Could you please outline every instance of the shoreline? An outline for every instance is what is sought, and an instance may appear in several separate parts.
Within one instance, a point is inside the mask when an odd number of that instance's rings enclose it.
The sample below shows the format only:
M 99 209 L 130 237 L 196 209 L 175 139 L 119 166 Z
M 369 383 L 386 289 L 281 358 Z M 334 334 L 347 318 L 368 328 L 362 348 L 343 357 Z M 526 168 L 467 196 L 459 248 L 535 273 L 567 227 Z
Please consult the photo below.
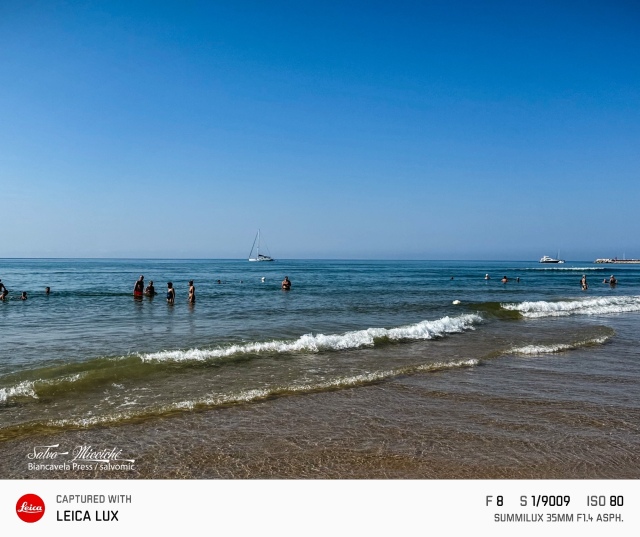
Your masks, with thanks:
M 0 473 L 1 479 L 640 479 L 640 453 L 637 436 L 620 424 L 639 416 L 610 420 L 612 409 L 600 410 L 592 404 L 535 403 L 512 393 L 497 397 L 468 389 L 469 375 L 444 373 L 401 378 L 369 386 L 313 394 L 286 396 L 250 404 L 170 416 L 139 423 L 80 430 L 4 442 Z M 133 470 L 106 470 L 28 471 L 26 455 L 34 450 L 34 445 L 59 445 L 61 449 L 91 446 L 95 449 L 121 450 L 122 457 L 133 460 Z M 371 409 L 385 407 L 385 414 Z M 502 375 L 498 368 L 491 375 Z

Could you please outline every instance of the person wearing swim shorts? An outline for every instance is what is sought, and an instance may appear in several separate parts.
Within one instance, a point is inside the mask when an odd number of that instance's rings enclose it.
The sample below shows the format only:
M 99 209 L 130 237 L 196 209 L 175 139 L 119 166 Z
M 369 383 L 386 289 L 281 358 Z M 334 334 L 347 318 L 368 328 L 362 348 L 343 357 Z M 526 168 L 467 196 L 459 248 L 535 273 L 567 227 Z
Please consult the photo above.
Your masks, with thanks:
M 143 296 L 144 288 L 144 277 L 145 276 L 141 275 L 134 285 L 133 295 L 137 297 L 141 297 Z

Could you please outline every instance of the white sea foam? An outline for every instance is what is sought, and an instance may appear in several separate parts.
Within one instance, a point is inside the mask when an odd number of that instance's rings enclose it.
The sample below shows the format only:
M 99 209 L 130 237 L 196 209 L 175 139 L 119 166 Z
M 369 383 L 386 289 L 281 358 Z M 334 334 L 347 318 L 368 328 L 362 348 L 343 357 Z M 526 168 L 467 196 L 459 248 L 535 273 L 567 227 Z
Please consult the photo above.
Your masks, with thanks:
M 5 403 L 11 399 L 27 397 L 38 399 L 38 395 L 36 389 L 36 385 L 51 385 L 60 384 L 66 382 L 74 382 L 85 376 L 87 373 L 79 373 L 54 379 L 47 379 L 32 381 L 23 381 L 14 386 L 4 388 L 0 388 L 0 403 Z
M 439 371 L 445 369 L 449 369 L 469 367 L 477 366 L 481 361 L 477 359 L 470 359 L 466 360 L 461 360 L 449 362 L 436 362 L 415 367 L 415 370 L 420 371 Z
M 607 335 L 570 344 L 564 344 L 534 345 L 529 345 L 511 348 L 508 352 L 509 354 L 530 355 L 552 354 L 577 349 L 582 347 L 606 343 L 605 342 L 611 337 Z
M 38 398 L 33 381 L 24 381 L 16 385 L 4 388 L 0 388 L 0 403 L 4 403 L 11 399 L 19 397 L 30 397 L 38 400 Z
M 238 345 L 232 345 L 210 349 L 199 349 L 164 351 L 139 355 L 143 362 L 164 361 L 199 361 L 250 354 L 271 353 L 282 354 L 300 352 L 314 352 L 343 350 L 374 346 L 377 339 L 402 340 L 426 340 L 441 337 L 447 334 L 473 329 L 473 325 L 481 322 L 481 317 L 476 314 L 467 314 L 454 317 L 446 317 L 433 321 L 423 321 L 419 323 L 389 329 L 381 328 L 369 328 L 365 330 L 347 332 L 343 334 L 306 334 L 293 341 L 278 340 L 265 342 L 255 342 Z
M 47 381 L 46 382 L 51 384 L 55 384 L 63 382 L 75 382 L 86 376 L 87 376 L 87 372 L 83 372 L 71 375 L 55 380 Z
M 49 426 L 66 428 L 70 426 L 73 427 L 87 428 L 98 425 L 120 423 L 135 416 L 134 415 L 122 412 L 105 416 L 95 416 L 80 418 L 69 418 L 56 420 L 52 420 L 45 423 Z
M 534 318 L 558 316 L 581 315 L 594 315 L 633 312 L 640 311 L 640 296 L 625 296 L 623 297 L 611 297 L 593 298 L 570 301 L 549 302 L 545 301 L 514 303 L 516 304 L 500 304 L 503 309 L 520 312 L 525 317 Z

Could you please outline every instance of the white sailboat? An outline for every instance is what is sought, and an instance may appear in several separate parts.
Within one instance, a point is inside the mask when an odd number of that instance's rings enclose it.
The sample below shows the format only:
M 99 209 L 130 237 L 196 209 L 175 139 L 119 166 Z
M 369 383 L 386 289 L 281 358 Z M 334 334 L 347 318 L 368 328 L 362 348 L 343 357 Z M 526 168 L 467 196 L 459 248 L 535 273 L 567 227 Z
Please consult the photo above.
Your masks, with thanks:
M 262 254 L 260 252 L 260 230 L 258 230 L 257 234 L 254 240 L 249 256 L 249 261 L 253 262 L 270 261 L 274 261 L 274 259 L 268 255 Z M 255 256 L 253 256 L 254 252 L 255 247 Z M 256 247 L 257 242 L 257 249 Z

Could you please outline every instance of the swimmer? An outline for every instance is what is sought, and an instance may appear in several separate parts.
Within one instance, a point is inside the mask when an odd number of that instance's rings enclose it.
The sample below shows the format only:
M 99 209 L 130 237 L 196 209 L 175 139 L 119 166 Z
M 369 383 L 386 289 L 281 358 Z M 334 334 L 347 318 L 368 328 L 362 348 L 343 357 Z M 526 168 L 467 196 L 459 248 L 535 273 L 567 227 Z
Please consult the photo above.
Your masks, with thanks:
M 24 291 L 23 291 L 21 296 L 21 300 L 27 300 L 27 293 Z
M 265 277 L 261 277 L 261 282 L 265 282 Z
M 0 295 L 0 301 L 5 301 L 6 298 L 9 292 L 8 291 L 5 287 L 4 289 Z
M 3 293 L 6 291 L 8 292 L 7 288 L 5 286 L 0 279 L 0 292 L 4 292 Z
M 507 283 L 508 281 L 508 279 L 505 274 L 501 280 L 502 283 Z
M 290 290 L 291 286 L 291 283 L 287 275 L 285 277 L 281 285 L 281 288 L 284 290 Z
M 174 304 L 175 298 L 175 290 L 173 286 L 172 282 L 168 282 L 167 285 L 167 302 L 172 305 Z
M 490 278 L 489 274 L 486 274 L 484 279 L 487 280 L 491 279 Z
M 50 294 L 50 287 L 48 286 L 46 287 L 45 288 L 45 294 L 48 295 Z
M 196 299 L 195 292 L 195 288 L 193 280 L 189 281 L 189 289 L 188 302 L 192 304 L 195 303 Z
M 612 287 L 616 285 L 617 284 L 617 280 L 614 275 L 611 275 L 610 280 L 609 278 L 609 283 Z

